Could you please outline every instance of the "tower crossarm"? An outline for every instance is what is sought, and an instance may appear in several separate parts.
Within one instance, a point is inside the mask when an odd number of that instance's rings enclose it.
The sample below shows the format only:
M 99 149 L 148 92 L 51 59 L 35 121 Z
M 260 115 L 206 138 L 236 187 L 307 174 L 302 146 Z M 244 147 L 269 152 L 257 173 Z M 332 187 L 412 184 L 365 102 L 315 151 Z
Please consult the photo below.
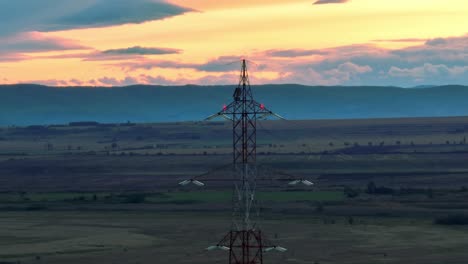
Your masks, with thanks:
M 239 106 L 239 102 L 234 101 L 228 105 L 224 106 L 222 110 L 206 118 L 205 121 L 208 121 L 220 117 L 230 121 L 233 121 L 235 115 L 240 115 L 244 114 L 249 115 L 256 115 L 256 119 L 266 119 L 269 117 L 277 118 L 278 119 L 285 120 L 285 118 L 277 114 L 270 110 L 263 104 L 257 102 L 253 100 L 250 100 L 246 103 L 251 106 L 245 111 Z

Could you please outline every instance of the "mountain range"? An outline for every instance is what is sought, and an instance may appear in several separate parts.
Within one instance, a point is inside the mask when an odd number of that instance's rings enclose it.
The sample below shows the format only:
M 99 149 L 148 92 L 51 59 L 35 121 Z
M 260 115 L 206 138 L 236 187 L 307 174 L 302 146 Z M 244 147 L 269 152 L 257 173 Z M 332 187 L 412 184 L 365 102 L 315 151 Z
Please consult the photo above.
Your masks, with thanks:
M 139 85 L 120 87 L 51 87 L 28 84 L 19 84 L 15 85 L 0 85 L 0 126 L 63 124 L 80 121 L 94 121 L 102 123 L 141 122 L 161 122 L 198 121 L 222 109 L 223 105 L 231 102 L 234 86 L 198 86 L 194 85 L 176 86 L 161 86 Z M 367 118 L 420 117 L 460 116 L 468 115 L 468 86 L 453 85 L 441 86 L 429 86 L 417 89 L 411 88 L 367 86 L 357 87 L 333 86 L 335 87 L 307 86 L 291 84 L 251 86 L 257 101 L 264 104 L 268 108 L 288 119 L 344 119 Z

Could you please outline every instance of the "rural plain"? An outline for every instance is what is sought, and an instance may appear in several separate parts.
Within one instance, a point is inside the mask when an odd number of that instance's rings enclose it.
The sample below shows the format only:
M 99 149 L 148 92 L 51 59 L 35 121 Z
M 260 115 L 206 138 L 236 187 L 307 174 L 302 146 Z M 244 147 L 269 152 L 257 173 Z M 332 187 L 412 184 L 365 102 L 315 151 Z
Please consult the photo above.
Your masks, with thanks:
M 223 252 L 207 252 L 205 248 L 218 242 L 230 226 L 231 176 L 228 165 L 231 161 L 231 139 L 229 122 L 190 122 L 147 124 L 103 124 L 86 122 L 51 126 L 3 127 L 0 131 L 0 226 L 0 263 L 223 263 L 228 256 Z M 466 140 L 468 117 L 438 118 L 290 121 L 259 121 L 258 144 L 260 222 L 269 239 L 287 248 L 287 253 L 265 253 L 265 260 L 274 263 L 466 263 L 468 240 L 467 214 L 468 188 L 468 147 Z M 198 176 L 206 185 L 202 188 L 194 186 L 180 187 L 177 182 Z M 288 182 L 295 177 L 309 179 L 315 183 L 314 187 L 289 186 Z

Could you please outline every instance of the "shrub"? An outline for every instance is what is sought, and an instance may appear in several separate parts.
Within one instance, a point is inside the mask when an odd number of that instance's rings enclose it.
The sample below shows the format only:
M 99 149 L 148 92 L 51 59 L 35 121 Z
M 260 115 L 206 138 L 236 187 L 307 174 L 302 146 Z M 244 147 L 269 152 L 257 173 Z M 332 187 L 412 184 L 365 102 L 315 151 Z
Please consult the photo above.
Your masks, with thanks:
M 25 209 L 27 211 L 36 211 L 43 210 L 47 209 L 47 207 L 41 204 L 30 204 L 32 205 L 28 205 Z
M 372 181 L 368 183 L 367 188 L 367 193 L 369 194 L 373 194 L 375 193 L 376 187 L 375 183 Z
M 383 186 L 377 187 L 375 183 L 371 181 L 371 182 L 368 183 L 366 192 L 369 194 L 380 195 L 387 195 L 395 193 L 393 192 L 395 191 L 391 188 Z
M 431 199 L 434 197 L 434 193 L 432 189 L 433 188 L 429 188 L 426 192 L 427 197 Z
M 377 188 L 376 187 L 375 194 L 388 195 L 395 193 L 393 192 L 395 191 L 391 188 L 383 186 L 381 186 Z
M 137 194 L 132 194 L 126 195 L 125 199 L 125 203 L 141 203 L 145 202 L 146 198 L 146 194 L 136 193 Z
M 434 220 L 434 224 L 443 225 L 468 225 L 468 215 L 458 214 L 456 215 L 452 215 L 443 217 L 439 217 Z
M 324 211 L 324 207 L 323 203 L 319 202 L 316 207 L 315 210 L 317 213 L 322 213 Z
M 350 198 L 354 198 L 359 196 L 359 191 L 357 190 L 355 190 L 348 186 L 346 186 L 343 191 L 346 197 Z

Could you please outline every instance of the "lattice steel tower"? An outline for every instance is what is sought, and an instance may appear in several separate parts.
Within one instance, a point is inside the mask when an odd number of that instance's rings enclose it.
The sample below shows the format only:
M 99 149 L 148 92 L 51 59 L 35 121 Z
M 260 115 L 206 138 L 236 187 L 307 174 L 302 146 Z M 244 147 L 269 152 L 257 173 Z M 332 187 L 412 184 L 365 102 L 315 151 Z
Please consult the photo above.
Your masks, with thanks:
M 287 249 L 269 244 L 266 240 L 262 232 L 253 217 L 257 215 L 258 211 L 256 195 L 256 179 L 257 175 L 256 156 L 256 145 L 257 119 L 262 119 L 271 115 L 281 118 L 261 104 L 255 101 L 253 97 L 249 81 L 246 61 L 242 59 L 242 65 L 239 84 L 234 90 L 233 101 L 219 112 L 207 118 L 208 120 L 217 117 L 222 117 L 232 121 L 233 139 L 233 169 L 235 177 L 233 197 L 233 214 L 231 230 L 226 235 L 216 246 L 209 247 L 208 249 L 220 249 L 229 251 L 229 264 L 252 264 L 263 263 L 263 252 L 272 250 L 283 251 Z

